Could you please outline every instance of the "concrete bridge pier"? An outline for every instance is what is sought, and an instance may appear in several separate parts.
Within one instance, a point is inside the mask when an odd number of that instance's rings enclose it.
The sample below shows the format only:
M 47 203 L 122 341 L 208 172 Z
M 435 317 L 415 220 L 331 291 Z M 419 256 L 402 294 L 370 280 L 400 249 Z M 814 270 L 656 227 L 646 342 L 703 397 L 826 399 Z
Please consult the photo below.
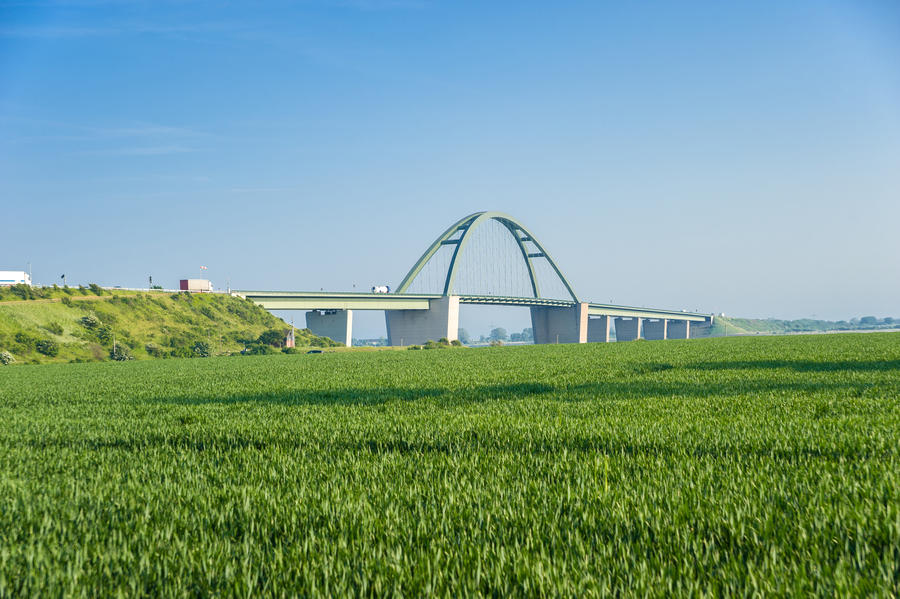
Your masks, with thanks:
M 684 320 L 670 320 L 668 326 L 668 339 L 686 339 L 690 338 L 690 333 L 691 325 L 690 321 Z
M 617 317 L 615 320 L 616 341 L 632 341 L 640 338 L 642 318 L 629 318 Z
M 643 338 L 647 340 L 663 340 L 667 339 L 668 319 L 656 319 L 652 320 L 648 319 L 643 322 Z
M 603 316 L 598 318 L 590 318 L 588 321 L 588 329 L 587 342 L 591 343 L 598 342 L 610 342 L 610 316 Z
M 352 310 L 315 310 L 306 313 L 306 320 L 307 328 L 313 333 L 317 335 L 327 337 L 337 342 L 351 347 L 352 341 Z
M 531 318 L 535 344 L 570 343 L 587 343 L 588 331 L 588 303 L 578 303 L 573 308 L 561 307 L 535 306 L 531 308 Z
M 403 346 L 423 344 L 429 340 L 439 341 L 442 337 L 451 341 L 458 338 L 459 318 L 459 296 L 448 296 L 429 300 L 429 310 L 385 310 L 388 344 L 392 346 Z

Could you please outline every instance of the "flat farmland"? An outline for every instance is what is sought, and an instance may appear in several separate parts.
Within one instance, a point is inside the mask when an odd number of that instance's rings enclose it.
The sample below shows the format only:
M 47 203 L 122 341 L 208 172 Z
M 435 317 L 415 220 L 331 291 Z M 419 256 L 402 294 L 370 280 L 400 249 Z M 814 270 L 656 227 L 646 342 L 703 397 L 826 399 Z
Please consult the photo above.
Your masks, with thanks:
M 744 338 L 506 348 L 368 352 L 0 367 L 0 596 L 403 596 L 814 595 L 896 596 L 900 591 L 900 333 Z

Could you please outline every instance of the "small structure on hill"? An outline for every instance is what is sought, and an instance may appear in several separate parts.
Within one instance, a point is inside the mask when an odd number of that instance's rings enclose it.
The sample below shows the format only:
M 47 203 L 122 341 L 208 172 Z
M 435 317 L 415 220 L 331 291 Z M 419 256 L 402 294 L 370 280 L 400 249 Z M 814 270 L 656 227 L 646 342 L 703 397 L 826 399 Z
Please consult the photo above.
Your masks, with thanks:
M 287 333 L 285 338 L 284 347 L 287 348 L 295 348 L 295 335 L 294 330 L 292 327 Z
M 209 280 L 201 279 L 182 279 L 180 282 L 180 290 L 184 291 L 201 293 L 204 292 L 212 292 L 213 288 Z

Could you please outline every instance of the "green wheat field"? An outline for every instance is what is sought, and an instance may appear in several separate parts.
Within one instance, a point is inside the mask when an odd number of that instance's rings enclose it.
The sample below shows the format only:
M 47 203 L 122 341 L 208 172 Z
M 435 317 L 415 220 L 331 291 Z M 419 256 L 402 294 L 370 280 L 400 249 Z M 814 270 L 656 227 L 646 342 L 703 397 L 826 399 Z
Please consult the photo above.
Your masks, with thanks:
M 896 597 L 900 591 L 900 334 L 881 333 L 423 351 L 393 351 L 0 367 L 0 597 L 496 596 L 849 595 Z

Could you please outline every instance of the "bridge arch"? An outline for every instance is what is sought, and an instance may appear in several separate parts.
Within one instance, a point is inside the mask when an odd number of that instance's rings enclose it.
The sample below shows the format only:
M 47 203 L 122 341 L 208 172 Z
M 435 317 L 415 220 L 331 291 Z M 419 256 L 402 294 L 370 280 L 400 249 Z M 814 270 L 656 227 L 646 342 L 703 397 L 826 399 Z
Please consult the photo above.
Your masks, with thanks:
M 534 298 L 541 298 L 541 287 L 536 270 L 537 261 L 545 261 L 562 285 L 573 302 L 579 302 L 572 287 L 556 263 L 540 242 L 521 222 L 506 214 L 498 212 L 477 212 L 464 217 L 447 228 L 427 249 L 415 263 L 396 289 L 396 293 L 407 293 L 410 287 L 432 258 L 445 246 L 454 246 L 444 278 L 442 295 L 447 296 L 456 295 L 454 286 L 461 264 L 461 259 L 465 253 L 473 237 L 473 232 L 491 222 L 499 223 L 502 227 L 514 240 L 526 268 L 531 291 Z

